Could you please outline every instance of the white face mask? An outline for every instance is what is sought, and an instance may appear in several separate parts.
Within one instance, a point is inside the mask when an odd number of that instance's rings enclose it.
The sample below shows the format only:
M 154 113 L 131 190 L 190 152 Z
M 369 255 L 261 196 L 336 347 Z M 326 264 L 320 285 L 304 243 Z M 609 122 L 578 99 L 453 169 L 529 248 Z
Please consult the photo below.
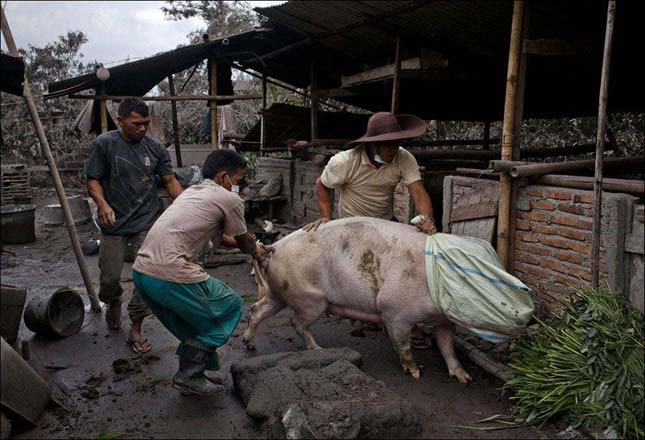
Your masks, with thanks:
M 372 147 L 372 151 L 374 155 L 374 161 L 382 165 L 385 165 L 389 163 L 384 160 L 377 151 L 376 148 Z
M 240 189 L 239 185 L 234 185 L 230 179 L 228 175 L 226 175 L 227 179 L 228 179 L 230 184 L 231 184 L 231 192 L 238 194 Z

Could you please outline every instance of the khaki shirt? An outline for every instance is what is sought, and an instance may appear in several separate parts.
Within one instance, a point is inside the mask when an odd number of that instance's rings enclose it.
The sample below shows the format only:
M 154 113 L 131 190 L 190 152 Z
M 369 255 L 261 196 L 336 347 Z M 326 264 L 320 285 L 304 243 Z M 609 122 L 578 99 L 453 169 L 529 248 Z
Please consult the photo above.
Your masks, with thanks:
M 399 149 L 392 162 L 378 168 L 371 163 L 364 146 L 359 146 L 350 150 L 339 153 L 332 157 L 321 175 L 321 182 L 325 187 L 340 189 L 339 213 L 341 218 L 359 216 L 366 216 L 390 220 L 392 216 L 393 194 L 396 186 L 401 180 L 406 186 L 421 179 L 418 165 L 416 160 L 412 154 L 403 148 Z
M 189 284 L 205 281 L 210 277 L 202 267 L 193 262 L 194 257 L 201 251 L 210 238 L 215 246 L 221 241 L 222 233 L 236 237 L 247 232 L 244 216 L 244 202 L 237 194 L 230 192 L 210 179 L 206 179 L 200 184 L 191 186 L 181 193 L 156 221 L 148 233 L 133 265 L 133 270 L 166 281 Z

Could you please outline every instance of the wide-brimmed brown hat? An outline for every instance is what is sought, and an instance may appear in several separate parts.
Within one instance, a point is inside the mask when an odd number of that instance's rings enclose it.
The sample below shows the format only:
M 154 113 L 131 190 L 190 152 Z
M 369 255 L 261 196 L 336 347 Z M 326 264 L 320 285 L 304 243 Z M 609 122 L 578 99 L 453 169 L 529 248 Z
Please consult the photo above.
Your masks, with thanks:
M 394 140 L 412 138 L 422 135 L 427 129 L 425 122 L 416 116 L 408 114 L 396 115 L 390 112 L 378 112 L 371 117 L 368 121 L 366 133 L 361 137 L 353 141 L 348 144 Z

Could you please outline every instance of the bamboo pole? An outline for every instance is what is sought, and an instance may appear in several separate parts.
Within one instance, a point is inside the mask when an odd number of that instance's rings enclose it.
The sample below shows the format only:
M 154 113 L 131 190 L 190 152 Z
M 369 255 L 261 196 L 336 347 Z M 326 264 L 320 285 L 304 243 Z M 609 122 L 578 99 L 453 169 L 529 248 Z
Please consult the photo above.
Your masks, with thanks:
M 46 159 L 64 215 L 73 250 L 86 288 L 91 305 L 92 310 L 99 313 L 101 309 L 99 301 L 93 286 L 81 249 L 78 235 L 62 182 L 46 136 L 35 105 L 28 82 L 28 75 L 26 68 L 24 82 L 24 98 L 34 126 L 40 144 Z M 19 56 L 18 51 L 3 10 L 1 10 L 1 29 L 11 56 Z
M 527 162 L 521 161 L 512 161 L 490 160 L 488 169 L 493 172 L 500 173 L 510 173 L 513 167 L 527 165 L 531 165 Z
M 522 146 L 521 130 L 523 119 L 524 98 L 526 79 L 526 55 L 524 51 L 520 49 L 518 74 L 517 83 L 517 90 L 515 104 L 515 112 L 513 136 L 513 144 L 512 159 L 518 161 L 520 158 Z M 517 203 L 519 192 L 520 181 L 514 178 L 511 182 L 511 189 L 509 219 L 508 250 L 506 270 L 513 274 L 514 268 L 516 237 L 516 229 Z M 528 7 L 524 7 L 522 17 L 522 30 L 520 40 L 521 47 L 523 47 L 522 43 L 528 33 Z
M 523 29 L 525 0 L 515 0 L 514 4 L 511 30 L 504 113 L 502 144 L 502 160 L 512 160 L 513 155 L 515 123 L 517 107 L 518 77 L 520 65 L 521 43 Z M 504 267 L 508 268 L 510 209 L 512 192 L 511 177 L 507 174 L 501 174 L 500 179 L 500 200 L 498 214 L 497 252 Z
M 219 149 L 218 143 L 217 122 L 217 100 L 210 100 L 210 129 L 212 149 L 215 150 Z M 210 95 L 217 95 L 217 67 L 215 59 L 210 59 L 210 70 L 209 74 L 210 78 Z
M 105 84 L 101 84 L 101 88 L 100 111 L 100 115 L 101 133 L 105 133 L 108 131 L 107 106 L 107 102 L 105 96 Z
M 455 335 L 454 339 L 455 345 L 457 348 L 465 352 L 469 359 L 482 368 L 504 382 L 508 381 L 511 376 L 506 366 L 492 359 L 473 345 L 460 337 Z
M 545 175 L 535 178 L 535 183 L 554 186 L 578 189 L 594 190 L 594 177 L 562 175 Z M 645 181 L 641 180 L 615 179 L 611 179 L 603 178 L 603 191 L 608 192 L 621 192 L 643 196 L 645 193 Z
M 171 101 L 171 108 L 173 131 L 173 141 L 174 139 L 176 157 L 177 165 L 180 169 L 183 166 L 181 153 L 181 149 L 179 137 L 177 106 L 176 101 Z M 169 91 L 171 96 L 175 95 L 174 81 L 172 73 L 168 77 L 169 87 Z
M 396 37 L 395 60 L 395 66 L 393 78 L 392 94 L 391 107 L 391 112 L 395 114 L 398 112 L 399 104 L 400 75 L 401 71 L 401 40 L 399 36 Z
M 97 100 L 108 100 L 119 101 L 128 98 L 136 98 L 145 101 L 207 101 L 238 100 L 254 100 L 263 98 L 260 94 L 238 95 L 193 95 L 171 96 L 144 96 L 122 95 L 89 95 L 73 94 L 66 97 L 72 99 Z
M 576 170 L 594 169 L 596 161 L 594 158 L 589 160 L 571 161 L 566 162 L 523 165 L 515 165 L 510 168 L 510 175 L 515 178 L 520 177 L 524 177 L 565 172 Z M 645 159 L 638 157 L 623 157 L 619 158 L 612 158 L 604 160 L 605 166 L 620 167 L 629 167 L 636 169 L 645 165 Z
M 319 101 L 316 99 L 311 99 L 311 112 L 310 116 L 311 120 L 310 122 L 311 134 L 311 141 L 317 139 L 319 134 L 318 129 L 319 117 L 318 119 L 319 105 Z M 314 60 L 311 65 L 310 92 L 310 96 L 313 98 L 318 87 L 318 64 L 316 60 Z
M 266 117 L 265 113 L 267 105 L 267 75 L 263 73 L 262 78 L 262 111 L 260 114 L 261 119 L 260 134 L 260 157 L 263 157 L 266 146 Z
M 595 166 L 593 224 L 592 247 L 592 283 L 594 288 L 598 288 L 599 284 L 600 270 L 600 246 L 601 236 L 600 236 L 602 201 L 603 169 L 604 149 L 609 78 L 611 60 L 614 23 L 616 3 L 615 0 L 608 0 L 605 39 L 599 98 Z

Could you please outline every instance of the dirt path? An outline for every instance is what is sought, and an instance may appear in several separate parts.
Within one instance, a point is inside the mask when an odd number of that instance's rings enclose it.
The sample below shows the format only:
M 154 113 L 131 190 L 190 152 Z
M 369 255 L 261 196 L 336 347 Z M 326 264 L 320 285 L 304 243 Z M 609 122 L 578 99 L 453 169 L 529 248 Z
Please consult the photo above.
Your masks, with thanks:
M 211 274 L 229 284 L 245 298 L 245 311 L 241 324 L 229 342 L 221 350 L 224 366 L 219 372 L 225 379 L 226 394 L 217 398 L 183 397 L 168 384 L 177 367 L 176 340 L 155 318 L 146 319 L 143 331 L 155 346 L 147 356 L 136 356 L 125 343 L 126 331 L 109 332 L 101 315 L 87 311 L 83 331 L 66 339 L 48 340 L 37 337 L 21 324 L 20 340 L 29 341 L 33 363 L 46 367 L 50 381 L 60 385 L 70 411 L 48 410 L 35 429 L 19 434 L 18 438 L 126 437 L 167 438 L 263 438 L 264 434 L 246 413 L 239 399 L 234 395 L 229 370 L 232 363 L 249 356 L 304 349 L 304 344 L 289 325 L 290 311 L 284 311 L 261 325 L 255 352 L 247 352 L 241 342 L 249 308 L 257 294 L 248 264 L 210 269 Z M 350 336 L 350 321 L 326 318 L 311 326 L 319 345 L 326 347 L 349 347 L 363 354 L 363 371 L 384 382 L 387 386 L 412 402 L 422 421 L 425 438 L 552 438 L 555 434 L 553 427 L 540 431 L 530 428 L 489 431 L 475 431 L 456 427 L 496 414 L 510 414 L 510 403 L 499 389 L 503 384 L 462 357 L 463 365 L 475 379 L 471 384 L 463 385 L 450 378 L 441 356 L 435 348 L 413 352 L 417 362 L 425 367 L 422 378 L 418 381 L 402 374 L 397 356 L 386 336 L 371 333 L 362 338 Z M 36 243 L 4 247 L 16 256 L 2 255 L 2 282 L 28 287 L 28 300 L 49 294 L 61 287 L 84 288 L 65 229 L 61 227 L 44 227 L 38 218 Z M 116 359 L 129 359 L 135 370 L 128 376 L 115 373 L 112 366 Z M 91 223 L 79 226 L 81 240 L 99 237 Z M 86 257 L 98 292 L 98 258 Z M 128 298 L 133 287 L 128 266 L 122 276 Z M 37 202 L 40 207 L 56 201 L 51 196 Z

